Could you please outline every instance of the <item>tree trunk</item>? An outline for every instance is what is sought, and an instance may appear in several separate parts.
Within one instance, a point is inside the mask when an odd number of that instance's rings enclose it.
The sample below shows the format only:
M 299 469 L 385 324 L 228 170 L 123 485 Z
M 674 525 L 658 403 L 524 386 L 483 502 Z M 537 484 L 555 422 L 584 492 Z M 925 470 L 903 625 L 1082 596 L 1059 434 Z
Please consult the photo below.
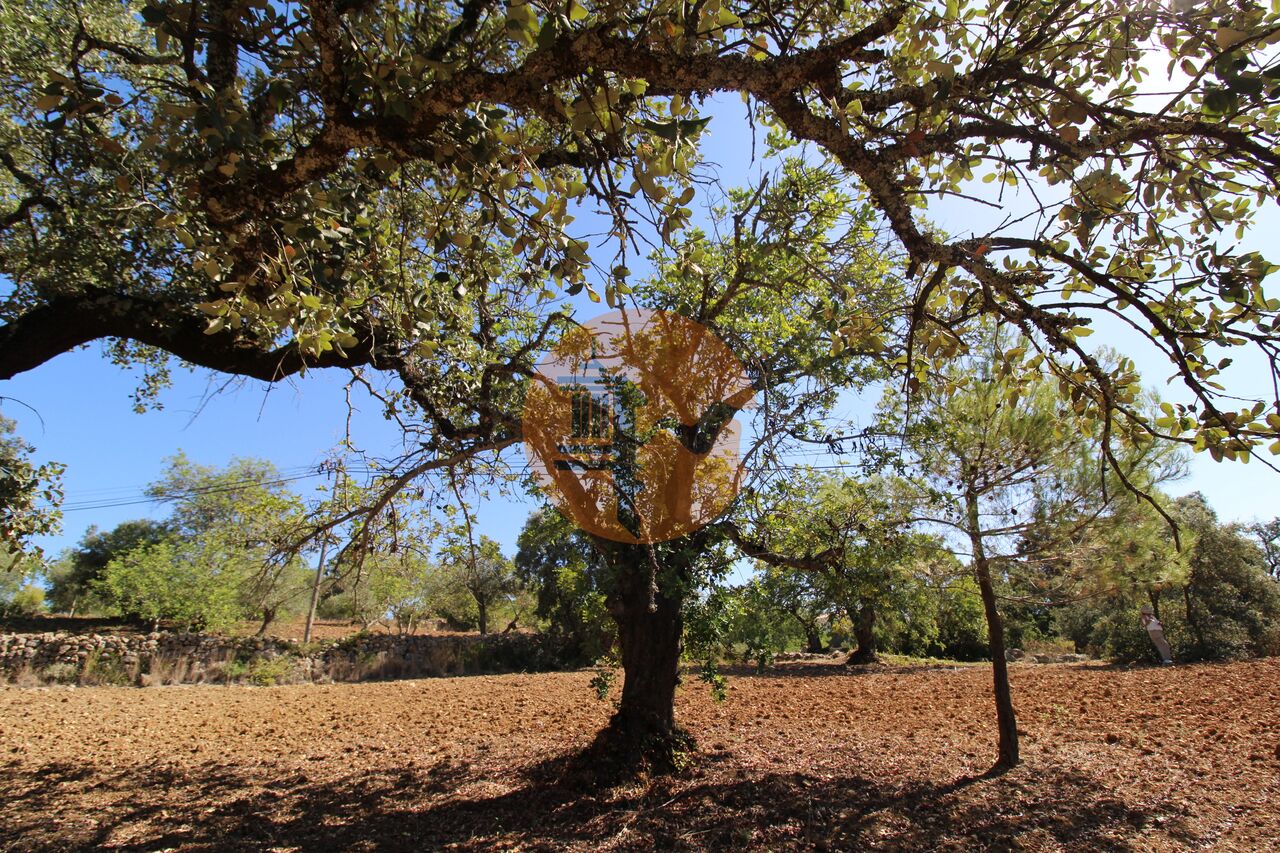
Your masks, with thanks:
M 265 636 L 269 627 L 275 619 L 277 613 L 276 608 L 267 608 L 263 607 L 263 618 L 260 626 L 256 634 L 257 638 Z
M 327 555 L 328 539 L 327 533 L 321 540 L 321 549 L 312 587 L 310 601 L 305 624 L 303 642 L 310 643 L 312 639 L 313 627 L 318 608 L 323 575 Z
M 1186 620 L 1196 640 L 1198 647 L 1198 653 L 1204 656 L 1207 645 L 1200 625 L 1194 614 L 1191 595 L 1191 584 L 1186 584 L 1183 588 L 1183 595 Z
M 816 625 L 806 625 L 805 629 L 807 649 L 808 653 L 813 654 L 818 654 L 823 651 L 823 647 L 821 633 Z
M 478 610 L 479 633 L 483 636 L 488 633 L 487 604 L 487 600 L 477 597 L 476 599 Z
M 649 549 L 645 546 L 608 543 L 602 547 L 609 558 L 614 577 L 613 589 L 607 596 L 608 609 L 618 625 L 619 652 L 624 673 L 622 696 L 616 712 L 598 738 L 591 751 L 612 768 L 629 774 L 639 771 L 667 772 L 681 766 L 683 754 L 693 747 L 692 739 L 675 723 L 674 704 L 682 647 L 682 590 L 662 588 L 667 585 L 656 583 Z M 663 577 L 678 587 L 688 574 L 684 566 L 667 566 Z
M 980 591 L 987 623 L 993 675 L 993 689 L 997 714 L 998 734 L 998 759 L 993 769 L 1010 769 L 1020 762 L 1018 732 L 1008 676 L 1003 624 L 998 608 L 988 560 L 985 554 L 979 516 L 977 495 L 970 490 L 966 495 L 968 529 L 973 555 L 973 566 Z
M 874 632 L 876 613 L 874 605 L 869 601 L 863 601 L 856 613 L 850 615 L 854 622 L 857 645 L 854 651 L 849 657 L 847 663 L 853 665 L 872 663 L 877 660 L 877 653 Z

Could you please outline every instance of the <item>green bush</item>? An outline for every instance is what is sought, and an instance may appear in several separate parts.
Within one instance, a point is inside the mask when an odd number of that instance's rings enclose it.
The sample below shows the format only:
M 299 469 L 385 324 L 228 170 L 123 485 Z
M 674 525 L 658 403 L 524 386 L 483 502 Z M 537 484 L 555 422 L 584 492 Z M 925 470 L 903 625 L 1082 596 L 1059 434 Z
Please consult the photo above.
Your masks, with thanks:
M 260 686 L 271 686 L 286 683 L 292 674 L 294 661 L 290 656 L 280 656 L 273 659 L 257 658 L 249 666 L 246 676 L 250 683 Z
M 45 610 L 44 593 L 42 588 L 34 584 L 27 584 L 18 590 L 13 596 L 9 604 L 9 610 L 11 614 L 21 616 L 32 616 Z
M 222 674 L 228 684 L 242 683 L 246 682 L 258 686 L 273 686 L 288 682 L 293 672 L 296 659 L 291 653 L 269 658 L 240 649 L 233 659 L 223 665 Z

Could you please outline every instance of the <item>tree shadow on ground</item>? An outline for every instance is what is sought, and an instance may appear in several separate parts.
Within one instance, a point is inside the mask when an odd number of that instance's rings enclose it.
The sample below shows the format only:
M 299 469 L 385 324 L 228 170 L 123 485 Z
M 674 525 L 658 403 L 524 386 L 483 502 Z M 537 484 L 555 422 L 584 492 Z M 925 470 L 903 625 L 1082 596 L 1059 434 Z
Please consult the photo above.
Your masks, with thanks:
M 1129 803 L 1109 790 L 1106 781 L 1059 769 L 1024 767 L 1003 775 L 936 780 L 769 772 L 738 765 L 729 753 L 702 754 L 693 768 L 681 774 L 611 788 L 593 785 L 570 754 L 500 776 L 482 774 L 465 763 L 395 768 L 316 781 L 301 771 L 244 778 L 239 768 L 210 764 L 180 772 L 137 767 L 114 774 L 89 774 L 74 765 L 50 765 L 37 774 L 19 774 L 15 766 L 0 768 L 0 793 L 10 800 L 9 816 L 0 820 L 0 850 L 56 850 L 97 848 L 198 850 L 290 848 L 360 850 L 489 849 L 515 847 L 526 850 L 581 849 L 826 849 L 1047 848 L 1132 850 L 1150 848 L 1155 832 L 1169 846 L 1199 843 L 1176 808 Z M 104 807 L 93 814 L 71 813 L 59 802 L 67 791 L 87 792 Z

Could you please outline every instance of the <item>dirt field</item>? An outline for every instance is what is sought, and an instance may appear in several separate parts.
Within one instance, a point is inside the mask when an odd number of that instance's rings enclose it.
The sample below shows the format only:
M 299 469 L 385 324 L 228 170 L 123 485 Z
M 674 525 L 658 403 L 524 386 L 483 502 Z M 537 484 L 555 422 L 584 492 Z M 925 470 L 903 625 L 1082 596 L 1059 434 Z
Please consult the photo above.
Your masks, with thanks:
M 590 788 L 558 759 L 587 743 L 609 714 L 609 705 L 593 699 L 585 673 L 272 688 L 0 689 L 0 848 L 357 849 L 854 849 L 1276 849 L 1280 837 L 1280 659 L 1263 662 L 1124 671 L 1095 665 L 1014 667 L 1014 689 L 1024 735 L 1024 766 L 999 778 L 983 778 L 994 748 L 986 668 L 852 672 L 837 666 L 794 666 L 763 676 L 732 677 L 729 700 L 718 705 L 695 680 L 682 689 L 678 713 L 700 741 L 696 764 L 679 776 L 614 788 Z

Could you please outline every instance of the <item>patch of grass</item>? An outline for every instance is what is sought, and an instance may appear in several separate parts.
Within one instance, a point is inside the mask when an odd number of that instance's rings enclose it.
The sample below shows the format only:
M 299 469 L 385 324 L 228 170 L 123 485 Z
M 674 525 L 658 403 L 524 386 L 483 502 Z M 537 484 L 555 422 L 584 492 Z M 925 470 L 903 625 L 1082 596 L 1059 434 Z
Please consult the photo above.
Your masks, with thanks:
M 286 682 L 293 668 L 293 659 L 289 656 L 281 656 L 273 659 L 256 659 L 251 663 L 247 676 L 249 681 L 258 686 L 271 686 Z
M 286 683 L 293 669 L 294 658 L 288 654 L 270 659 L 253 656 L 239 655 L 223 666 L 222 673 L 228 684 L 246 682 L 258 686 L 273 686 Z
M 962 661 L 950 659 L 930 657 L 922 657 L 894 654 L 881 654 L 880 658 L 885 663 L 898 666 L 935 666 L 964 667 L 985 666 L 990 663 L 986 661 Z
M 107 686 L 127 686 L 133 683 L 134 679 L 131 669 L 123 660 L 113 655 L 104 655 L 100 652 L 95 651 L 86 658 L 78 681 L 84 685 Z
M 65 685 L 76 684 L 79 676 L 78 668 L 73 664 L 60 662 L 51 664 L 38 674 L 47 682 Z
M 1038 637 L 1025 640 L 1022 649 L 1029 654 L 1042 654 L 1055 655 L 1076 654 L 1075 644 L 1069 639 L 1053 637 L 1053 638 Z

